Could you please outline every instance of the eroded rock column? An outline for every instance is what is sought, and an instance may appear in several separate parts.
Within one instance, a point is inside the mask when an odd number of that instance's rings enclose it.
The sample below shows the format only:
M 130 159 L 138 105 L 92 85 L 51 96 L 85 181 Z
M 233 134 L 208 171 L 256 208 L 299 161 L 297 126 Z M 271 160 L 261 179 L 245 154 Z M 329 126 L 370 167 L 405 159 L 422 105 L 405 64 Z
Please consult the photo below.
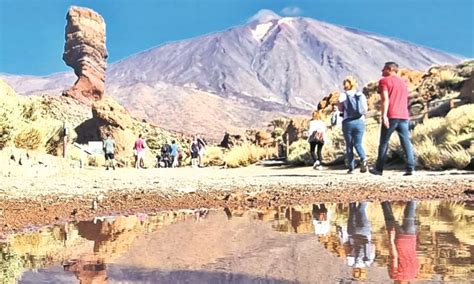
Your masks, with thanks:
M 72 97 L 80 101 L 89 105 L 103 97 L 105 86 L 105 74 L 107 54 L 106 46 L 105 25 L 104 19 L 96 12 L 87 8 L 72 6 L 69 10 L 66 17 L 67 23 L 65 30 L 65 43 L 63 59 L 67 65 L 73 68 L 78 78 L 73 87 L 68 90 L 63 92 L 63 95 Z

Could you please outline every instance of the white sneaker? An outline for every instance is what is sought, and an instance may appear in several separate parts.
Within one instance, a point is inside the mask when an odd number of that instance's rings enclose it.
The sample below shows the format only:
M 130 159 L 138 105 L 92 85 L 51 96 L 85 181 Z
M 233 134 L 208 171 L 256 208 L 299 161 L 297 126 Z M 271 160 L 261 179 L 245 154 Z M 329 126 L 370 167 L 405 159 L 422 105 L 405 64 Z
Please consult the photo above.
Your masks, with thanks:
M 318 160 L 314 162 L 313 167 L 315 169 L 320 166 L 320 164 L 319 160 Z

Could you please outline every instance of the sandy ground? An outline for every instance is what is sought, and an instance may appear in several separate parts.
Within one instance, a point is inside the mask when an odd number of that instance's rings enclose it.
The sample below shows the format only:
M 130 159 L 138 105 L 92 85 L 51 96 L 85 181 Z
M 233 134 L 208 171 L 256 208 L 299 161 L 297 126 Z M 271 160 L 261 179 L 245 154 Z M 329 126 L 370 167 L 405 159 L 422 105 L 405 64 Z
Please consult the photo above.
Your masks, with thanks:
M 10 232 L 30 226 L 39 226 L 71 220 L 83 220 L 102 215 L 203 207 L 210 208 L 247 208 L 320 202 L 339 202 L 369 200 L 446 199 L 465 200 L 473 200 L 474 195 L 465 193 L 474 191 L 474 172 L 458 171 L 430 172 L 417 172 L 415 176 L 403 177 L 402 172 L 394 170 L 386 171 L 382 177 L 358 173 L 349 176 L 344 169 L 331 169 L 315 170 L 310 167 L 299 168 L 251 166 L 246 168 L 232 169 L 206 168 L 147 169 L 143 170 L 121 169 L 107 171 L 102 168 L 76 169 L 72 172 L 59 174 L 52 176 L 25 177 L 18 173 L 12 177 L 2 177 L 0 181 L 0 233 Z

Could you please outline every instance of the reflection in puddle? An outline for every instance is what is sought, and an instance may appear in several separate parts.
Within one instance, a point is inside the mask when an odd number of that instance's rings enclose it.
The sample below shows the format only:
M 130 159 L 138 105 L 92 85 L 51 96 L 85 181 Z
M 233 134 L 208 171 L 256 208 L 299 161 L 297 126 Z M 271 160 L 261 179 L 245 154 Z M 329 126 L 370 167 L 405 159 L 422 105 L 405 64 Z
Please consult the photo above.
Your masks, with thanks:
M 474 231 L 471 225 L 474 217 L 474 204 L 469 202 L 460 203 L 432 201 L 428 202 L 398 202 L 333 204 L 329 203 L 268 208 L 248 211 L 228 209 L 216 211 L 204 209 L 98 218 L 92 221 L 72 223 L 46 228 L 38 232 L 18 234 L 10 237 L 6 243 L 0 244 L 0 279 L 6 283 L 25 282 L 99 283 L 127 281 L 154 282 L 197 282 L 236 283 L 254 282 L 273 283 L 366 280 L 377 282 L 418 279 L 440 281 L 468 281 L 474 277 Z

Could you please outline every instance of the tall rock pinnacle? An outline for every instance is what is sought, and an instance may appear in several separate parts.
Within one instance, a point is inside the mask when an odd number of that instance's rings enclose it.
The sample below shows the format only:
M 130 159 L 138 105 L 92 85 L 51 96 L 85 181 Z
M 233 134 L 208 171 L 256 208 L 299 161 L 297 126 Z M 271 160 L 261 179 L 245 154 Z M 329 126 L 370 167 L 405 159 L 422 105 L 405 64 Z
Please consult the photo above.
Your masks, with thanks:
M 103 96 L 105 87 L 105 74 L 107 54 L 105 39 L 105 23 L 103 18 L 96 12 L 87 8 L 72 6 L 69 10 L 66 17 L 67 23 L 65 30 L 65 43 L 63 59 L 67 65 L 73 68 L 78 78 L 73 87 L 68 90 L 63 92 L 63 95 L 72 97 L 82 102 L 91 105 L 93 101 L 100 100 Z

